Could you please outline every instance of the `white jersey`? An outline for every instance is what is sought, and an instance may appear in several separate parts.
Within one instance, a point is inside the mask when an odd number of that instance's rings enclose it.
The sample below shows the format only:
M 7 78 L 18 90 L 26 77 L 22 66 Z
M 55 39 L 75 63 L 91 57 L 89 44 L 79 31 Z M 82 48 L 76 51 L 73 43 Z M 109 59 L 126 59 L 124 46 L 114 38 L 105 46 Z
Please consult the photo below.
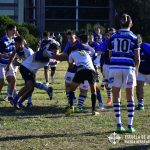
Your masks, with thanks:
M 34 54 L 34 51 L 30 48 L 28 48 L 24 47 L 23 49 L 24 53 L 24 57 L 25 59 Z
M 86 51 L 82 50 L 80 51 L 72 51 L 70 55 L 69 56 L 69 63 L 71 63 L 75 62 L 75 63 L 78 69 L 79 66 L 83 66 L 85 68 L 90 70 L 94 70 L 95 71 L 92 60 L 90 56 Z
M 48 64 L 48 62 L 45 62 L 37 61 L 34 59 L 35 55 L 34 53 L 33 55 L 31 55 L 22 62 L 22 65 L 32 72 L 32 73 L 36 74 L 37 71 L 41 68 L 42 68 Z

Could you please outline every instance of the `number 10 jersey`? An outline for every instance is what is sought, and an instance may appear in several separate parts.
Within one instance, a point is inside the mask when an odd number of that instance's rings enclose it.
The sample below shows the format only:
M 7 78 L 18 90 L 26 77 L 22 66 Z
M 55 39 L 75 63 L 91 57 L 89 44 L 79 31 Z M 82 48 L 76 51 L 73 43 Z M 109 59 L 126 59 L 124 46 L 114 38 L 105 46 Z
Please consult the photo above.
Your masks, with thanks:
M 112 35 L 108 44 L 108 49 L 112 51 L 112 55 L 110 61 L 110 68 L 113 69 L 126 69 L 131 68 L 129 69 L 134 69 L 134 51 L 138 50 L 140 49 L 140 45 L 139 45 L 137 37 L 133 32 L 128 29 L 121 29 L 116 32 L 116 33 Z

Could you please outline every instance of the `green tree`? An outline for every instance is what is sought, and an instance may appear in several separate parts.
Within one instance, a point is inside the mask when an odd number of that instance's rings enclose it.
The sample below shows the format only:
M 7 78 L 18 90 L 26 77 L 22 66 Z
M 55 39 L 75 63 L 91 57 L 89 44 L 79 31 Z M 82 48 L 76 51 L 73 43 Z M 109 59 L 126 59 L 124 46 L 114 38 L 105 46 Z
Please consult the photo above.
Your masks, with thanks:
M 121 14 L 126 13 L 127 13 L 132 17 L 133 21 L 133 25 L 132 30 L 136 33 L 141 34 L 145 42 L 150 42 L 150 24 L 150 8 L 150 4 L 149 0 L 114 0 L 115 4 L 116 14 L 116 27 L 119 28 L 119 18 Z
M 38 41 L 39 32 L 35 25 L 29 23 L 25 23 L 21 25 L 15 22 L 10 18 L 7 16 L 0 16 L 0 39 L 4 34 L 5 36 L 5 30 L 7 25 L 10 24 L 15 24 L 17 27 L 19 34 L 25 38 L 30 47 L 31 47 L 34 51 L 37 45 Z
M 30 23 L 23 23 L 22 26 L 27 28 L 29 31 L 29 33 L 36 37 L 38 37 L 40 35 L 39 31 L 35 25 Z

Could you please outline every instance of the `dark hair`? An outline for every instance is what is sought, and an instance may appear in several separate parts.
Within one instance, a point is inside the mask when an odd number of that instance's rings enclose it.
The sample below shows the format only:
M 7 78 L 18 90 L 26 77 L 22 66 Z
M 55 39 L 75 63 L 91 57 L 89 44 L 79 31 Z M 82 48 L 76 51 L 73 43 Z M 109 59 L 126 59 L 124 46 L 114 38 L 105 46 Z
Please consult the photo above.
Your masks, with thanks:
M 120 19 L 120 23 L 121 27 L 125 27 L 126 28 L 130 26 L 131 24 L 132 26 L 132 20 L 130 16 L 131 15 L 126 14 L 123 14 Z
M 24 38 L 21 36 L 17 36 L 14 40 L 15 42 L 19 42 L 20 43 L 24 41 Z
M 112 33 L 116 32 L 116 29 L 112 27 L 110 28 L 108 28 L 108 32 L 114 32 Z
M 73 31 L 69 31 L 65 34 L 67 35 L 71 35 L 70 36 L 77 34 Z
M 81 42 L 86 43 L 88 40 L 88 35 L 84 34 L 81 34 L 80 36 L 79 34 L 79 38 Z
M 43 36 L 50 36 L 50 33 L 48 31 L 44 31 L 46 32 L 43 32 Z
M 55 43 L 53 43 L 49 45 L 48 50 L 55 49 L 53 50 L 58 50 L 59 48 L 59 46 Z
M 15 25 L 12 24 L 8 24 L 6 28 L 6 31 L 11 30 L 15 28 Z

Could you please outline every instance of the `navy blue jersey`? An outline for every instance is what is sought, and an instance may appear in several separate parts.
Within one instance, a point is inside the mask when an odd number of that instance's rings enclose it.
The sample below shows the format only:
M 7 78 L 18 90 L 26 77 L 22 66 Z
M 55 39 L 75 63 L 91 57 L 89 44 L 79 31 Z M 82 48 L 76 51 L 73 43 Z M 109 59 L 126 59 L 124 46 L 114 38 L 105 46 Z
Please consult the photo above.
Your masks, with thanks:
M 101 43 L 102 42 L 105 40 L 103 36 L 102 35 L 102 34 L 93 33 L 94 39 L 94 41 Z
M 15 49 L 14 43 L 14 39 L 13 38 L 11 39 L 8 38 L 8 36 L 3 36 L 1 40 L 0 41 L 0 53 L 4 54 L 11 55 L 12 53 Z M 8 64 L 9 60 L 9 59 L 4 58 L 0 58 L 0 63 L 3 64 Z
M 69 42 L 67 42 L 65 48 L 63 52 L 66 54 L 67 54 L 68 57 L 70 53 L 74 50 L 75 46 L 75 45 L 79 43 L 79 41 L 76 41 L 76 42 L 72 44 Z M 73 68 L 68 68 L 68 70 L 66 71 L 73 73 L 75 73 L 77 70 L 77 68 L 75 64 Z
M 57 44 L 55 40 L 53 39 L 45 40 L 43 39 L 40 45 L 40 47 L 39 51 L 36 52 L 35 56 L 35 60 L 38 61 L 45 62 L 49 62 L 49 58 L 44 56 L 43 55 L 43 51 L 49 48 L 47 47 L 52 43 L 56 43 Z
M 140 54 L 141 60 L 139 68 L 139 72 L 146 75 L 149 74 L 150 74 L 150 44 L 148 43 L 142 43 L 141 46 Z
M 43 57 L 43 52 L 46 48 L 46 45 L 52 41 L 50 40 L 42 40 L 41 42 L 39 51 L 36 52 L 35 56 L 35 60 L 38 61 L 45 62 L 49 62 L 49 58 L 44 56 Z
M 51 40 L 42 40 L 41 44 L 40 45 L 40 49 L 44 48 L 47 44 L 51 42 Z
M 72 44 L 69 42 L 67 42 L 65 48 L 63 52 L 69 56 L 69 55 L 72 51 L 74 49 L 75 45 L 79 43 L 78 39 L 76 42 Z
M 109 65 L 110 63 L 109 55 L 108 46 L 109 40 L 106 40 L 100 44 L 98 50 L 102 52 L 101 57 L 101 61 L 102 65 L 105 64 Z
M 112 68 L 127 69 L 132 68 L 130 69 L 134 69 L 134 52 L 135 50 L 139 50 L 140 47 L 137 38 L 137 36 L 132 33 L 132 32 L 127 29 L 120 29 L 114 34 L 112 36 L 109 41 L 108 45 L 108 49 L 112 51 L 112 56 L 110 60 L 111 69 Z
M 94 47 L 95 52 L 98 52 L 99 50 L 99 45 L 101 45 L 97 42 L 93 41 L 91 44 L 90 42 L 88 43 L 93 49 Z

